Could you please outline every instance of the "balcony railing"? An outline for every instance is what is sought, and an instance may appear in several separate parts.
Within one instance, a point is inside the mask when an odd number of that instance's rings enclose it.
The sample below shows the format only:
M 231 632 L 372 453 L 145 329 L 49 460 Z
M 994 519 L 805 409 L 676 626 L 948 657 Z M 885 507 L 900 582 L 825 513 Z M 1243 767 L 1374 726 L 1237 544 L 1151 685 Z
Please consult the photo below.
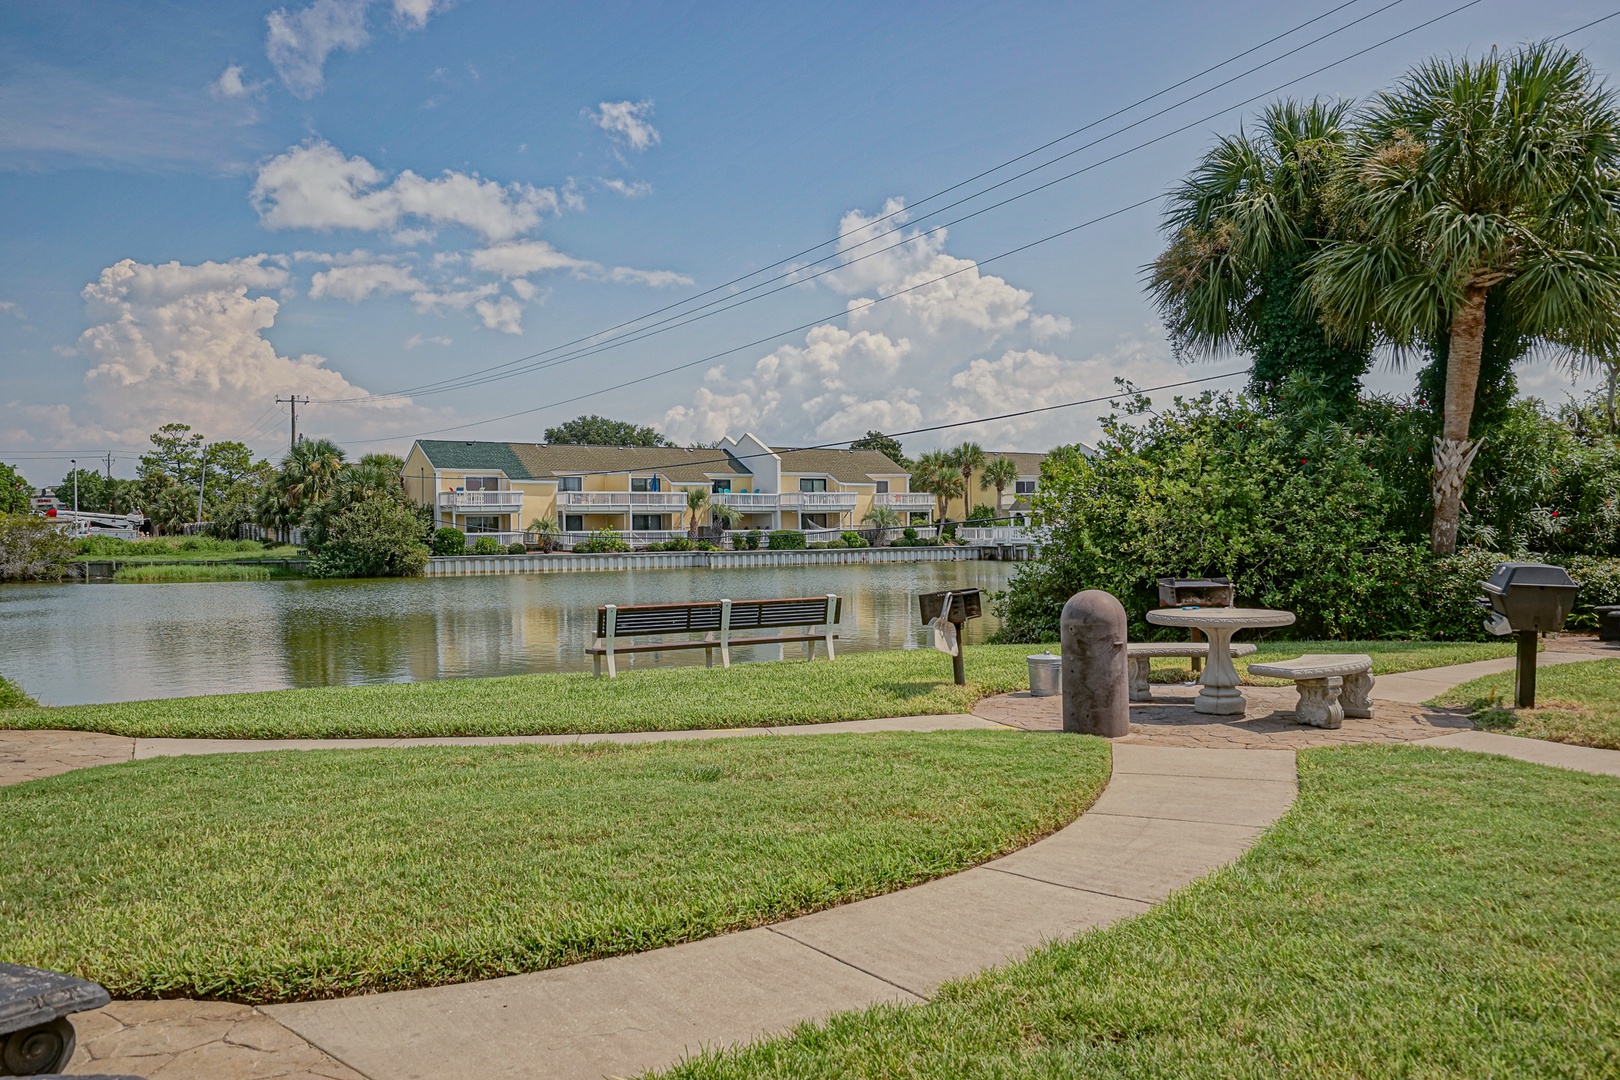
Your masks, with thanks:
M 663 510 L 685 510 L 687 497 L 681 492 L 585 491 L 577 492 L 559 492 L 557 496 L 558 507 L 609 508 L 657 508 Z
M 512 511 L 521 511 L 524 493 L 519 490 L 480 490 L 470 491 L 440 492 L 439 497 L 439 504 L 441 508 L 456 510 L 493 510 L 500 509 Z
M 711 503 L 731 506 L 740 510 L 750 511 L 776 510 L 780 504 L 781 496 L 776 493 L 759 492 L 755 493 L 736 493 L 724 492 L 711 495 Z
M 780 505 L 782 509 L 818 512 L 822 510 L 853 510 L 856 505 L 856 494 L 848 492 L 789 492 L 780 494 Z
M 977 527 L 959 526 L 956 531 L 957 540 L 964 543 L 992 545 L 1001 544 L 1021 544 L 1037 542 L 1040 538 L 1035 529 L 1024 526 L 1005 526 Z
M 917 512 L 928 512 L 936 508 L 934 496 L 926 492 L 900 492 L 898 493 L 879 493 L 874 496 L 874 506 L 886 506 L 900 511 Z
M 688 530 L 635 530 L 614 532 L 633 549 L 644 549 L 652 543 L 660 543 L 679 538 L 690 539 Z M 585 543 L 593 534 L 587 531 L 566 531 L 553 534 L 553 543 L 558 550 L 571 551 L 577 546 Z

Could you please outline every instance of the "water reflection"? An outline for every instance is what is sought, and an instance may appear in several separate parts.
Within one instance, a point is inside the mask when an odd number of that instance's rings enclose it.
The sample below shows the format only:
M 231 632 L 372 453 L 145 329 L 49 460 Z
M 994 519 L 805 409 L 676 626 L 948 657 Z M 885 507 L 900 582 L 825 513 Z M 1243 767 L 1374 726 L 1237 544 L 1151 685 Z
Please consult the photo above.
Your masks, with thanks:
M 1002 588 L 1013 567 L 991 562 L 714 570 L 671 570 L 354 582 L 246 582 L 150 585 L 0 585 L 0 672 L 46 704 L 70 704 L 282 688 L 590 669 L 582 650 L 590 642 L 598 605 L 836 593 L 844 597 L 840 649 L 857 650 L 917 647 L 922 643 L 915 594 L 953 587 Z M 633 656 L 626 667 L 703 663 L 703 653 L 695 651 Z M 737 660 L 779 659 L 783 645 L 736 650 Z M 979 642 L 996 628 L 988 613 L 968 629 L 967 640 Z

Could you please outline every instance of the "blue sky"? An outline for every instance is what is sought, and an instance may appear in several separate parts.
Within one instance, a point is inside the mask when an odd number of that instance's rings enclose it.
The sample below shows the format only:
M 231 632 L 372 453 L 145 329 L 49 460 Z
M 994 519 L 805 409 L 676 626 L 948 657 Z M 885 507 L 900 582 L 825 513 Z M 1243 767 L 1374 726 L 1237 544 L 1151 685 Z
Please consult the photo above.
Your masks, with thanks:
M 1173 360 L 1140 287 L 1140 269 L 1160 247 L 1156 205 L 1140 208 L 981 268 L 975 262 L 1166 190 L 1218 132 L 1231 130 L 1260 103 L 1201 119 L 1458 7 L 1457 0 L 1355 1 L 1292 35 L 1047 153 L 1105 135 L 1342 25 L 1343 31 L 939 219 L 910 204 L 1324 13 L 1342 1 L 1106 4 L 537 5 L 481 0 L 293 0 L 287 4 L 4 2 L 0 9 L 0 453 L 40 484 L 62 475 L 67 457 L 112 449 L 127 476 L 149 430 L 172 419 L 277 455 L 287 435 L 277 396 L 309 395 L 300 428 L 364 449 L 404 450 L 412 436 L 539 439 L 543 427 L 587 410 L 658 425 L 684 441 L 748 428 L 783 443 L 823 441 L 965 419 L 1110 392 L 1117 376 L 1145 386 L 1240 368 L 1241 359 L 1184 368 Z M 1365 96 L 1433 52 L 1473 52 L 1564 32 L 1615 10 L 1617 0 L 1481 0 L 1467 9 L 1288 88 L 1292 96 Z M 560 346 L 774 263 L 844 232 L 842 260 L 827 246 L 798 261 L 827 275 L 646 340 L 452 392 L 395 394 Z M 1038 449 L 1094 434 L 1097 406 L 907 440 L 916 448 L 969 436 L 999 449 Z M 854 262 L 919 230 L 1162 135 L 1164 139 L 1008 206 Z M 1620 62 L 1620 18 L 1570 38 L 1607 74 Z M 1540 364 L 1521 374 L 1525 389 L 1560 400 L 1570 380 Z M 1376 387 L 1404 390 L 1411 375 L 1381 369 Z M 867 310 L 863 300 L 951 275 Z M 685 369 L 618 390 L 586 395 L 681 364 Z

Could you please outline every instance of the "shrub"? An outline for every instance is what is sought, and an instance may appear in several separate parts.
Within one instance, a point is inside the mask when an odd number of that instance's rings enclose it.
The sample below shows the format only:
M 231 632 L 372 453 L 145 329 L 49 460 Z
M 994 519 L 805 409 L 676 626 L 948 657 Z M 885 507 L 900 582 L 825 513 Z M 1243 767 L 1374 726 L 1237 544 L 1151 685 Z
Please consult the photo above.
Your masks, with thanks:
M 58 526 L 45 518 L 27 514 L 0 514 L 0 581 L 35 580 L 59 580 L 67 574 L 75 545 Z
M 808 549 L 815 550 L 823 550 L 835 546 L 828 542 L 812 542 L 807 545 Z
M 34 706 L 38 703 L 19 687 L 0 676 L 0 709 L 19 708 Z
M 804 533 L 794 530 L 779 530 L 769 533 L 768 548 L 772 550 L 800 550 L 806 548 L 806 539 Z
M 391 497 L 379 496 L 354 502 L 330 518 L 327 525 L 325 542 L 314 553 L 309 566 L 310 575 L 317 577 L 395 577 L 420 575 L 426 565 L 430 550 L 421 542 L 421 525 L 413 509 Z
M 919 534 L 917 529 L 913 527 L 906 527 L 903 531 L 903 538 L 909 542 L 916 542 L 919 538 Z
M 956 538 L 957 523 L 952 522 L 944 524 L 941 528 L 940 533 L 941 538 L 945 541 L 954 542 Z
M 760 530 L 756 529 L 752 529 L 747 532 L 743 538 L 745 545 L 748 550 L 759 550 L 762 539 L 762 534 Z
M 600 529 L 592 532 L 586 541 L 575 546 L 574 551 L 578 553 L 619 553 L 631 551 L 630 545 L 616 531 L 609 529 Z
M 698 540 L 694 546 L 694 550 L 705 551 L 712 551 L 719 550 L 718 545 L 711 541 L 707 540 Z
M 842 532 L 841 539 L 842 545 L 847 548 L 863 548 L 868 546 L 867 541 L 856 531 L 851 530 Z
M 527 546 L 522 542 L 512 542 L 506 549 L 508 554 L 519 555 L 527 554 Z
M 994 522 L 998 516 L 995 508 L 985 504 L 981 504 L 973 507 L 966 517 L 966 524 L 987 525 Z
M 499 540 L 494 537 L 483 536 L 475 539 L 472 550 L 473 555 L 494 555 L 503 553 L 504 549 Z
M 452 527 L 441 527 L 432 534 L 431 547 L 432 554 L 436 556 L 451 556 L 467 554 L 467 535 L 460 530 Z

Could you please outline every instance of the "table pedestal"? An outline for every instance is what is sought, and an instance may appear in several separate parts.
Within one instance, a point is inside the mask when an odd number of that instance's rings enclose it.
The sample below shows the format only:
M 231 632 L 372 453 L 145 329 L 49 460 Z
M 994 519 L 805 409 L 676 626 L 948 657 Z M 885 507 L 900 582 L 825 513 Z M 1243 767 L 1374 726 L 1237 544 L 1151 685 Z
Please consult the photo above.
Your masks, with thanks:
M 1240 683 L 1238 673 L 1233 663 L 1230 648 L 1231 638 L 1238 627 L 1204 626 L 1209 646 L 1207 663 L 1199 679 L 1202 687 L 1193 706 L 1195 712 L 1214 715 L 1243 715 L 1246 710 L 1246 700 L 1238 687 Z

